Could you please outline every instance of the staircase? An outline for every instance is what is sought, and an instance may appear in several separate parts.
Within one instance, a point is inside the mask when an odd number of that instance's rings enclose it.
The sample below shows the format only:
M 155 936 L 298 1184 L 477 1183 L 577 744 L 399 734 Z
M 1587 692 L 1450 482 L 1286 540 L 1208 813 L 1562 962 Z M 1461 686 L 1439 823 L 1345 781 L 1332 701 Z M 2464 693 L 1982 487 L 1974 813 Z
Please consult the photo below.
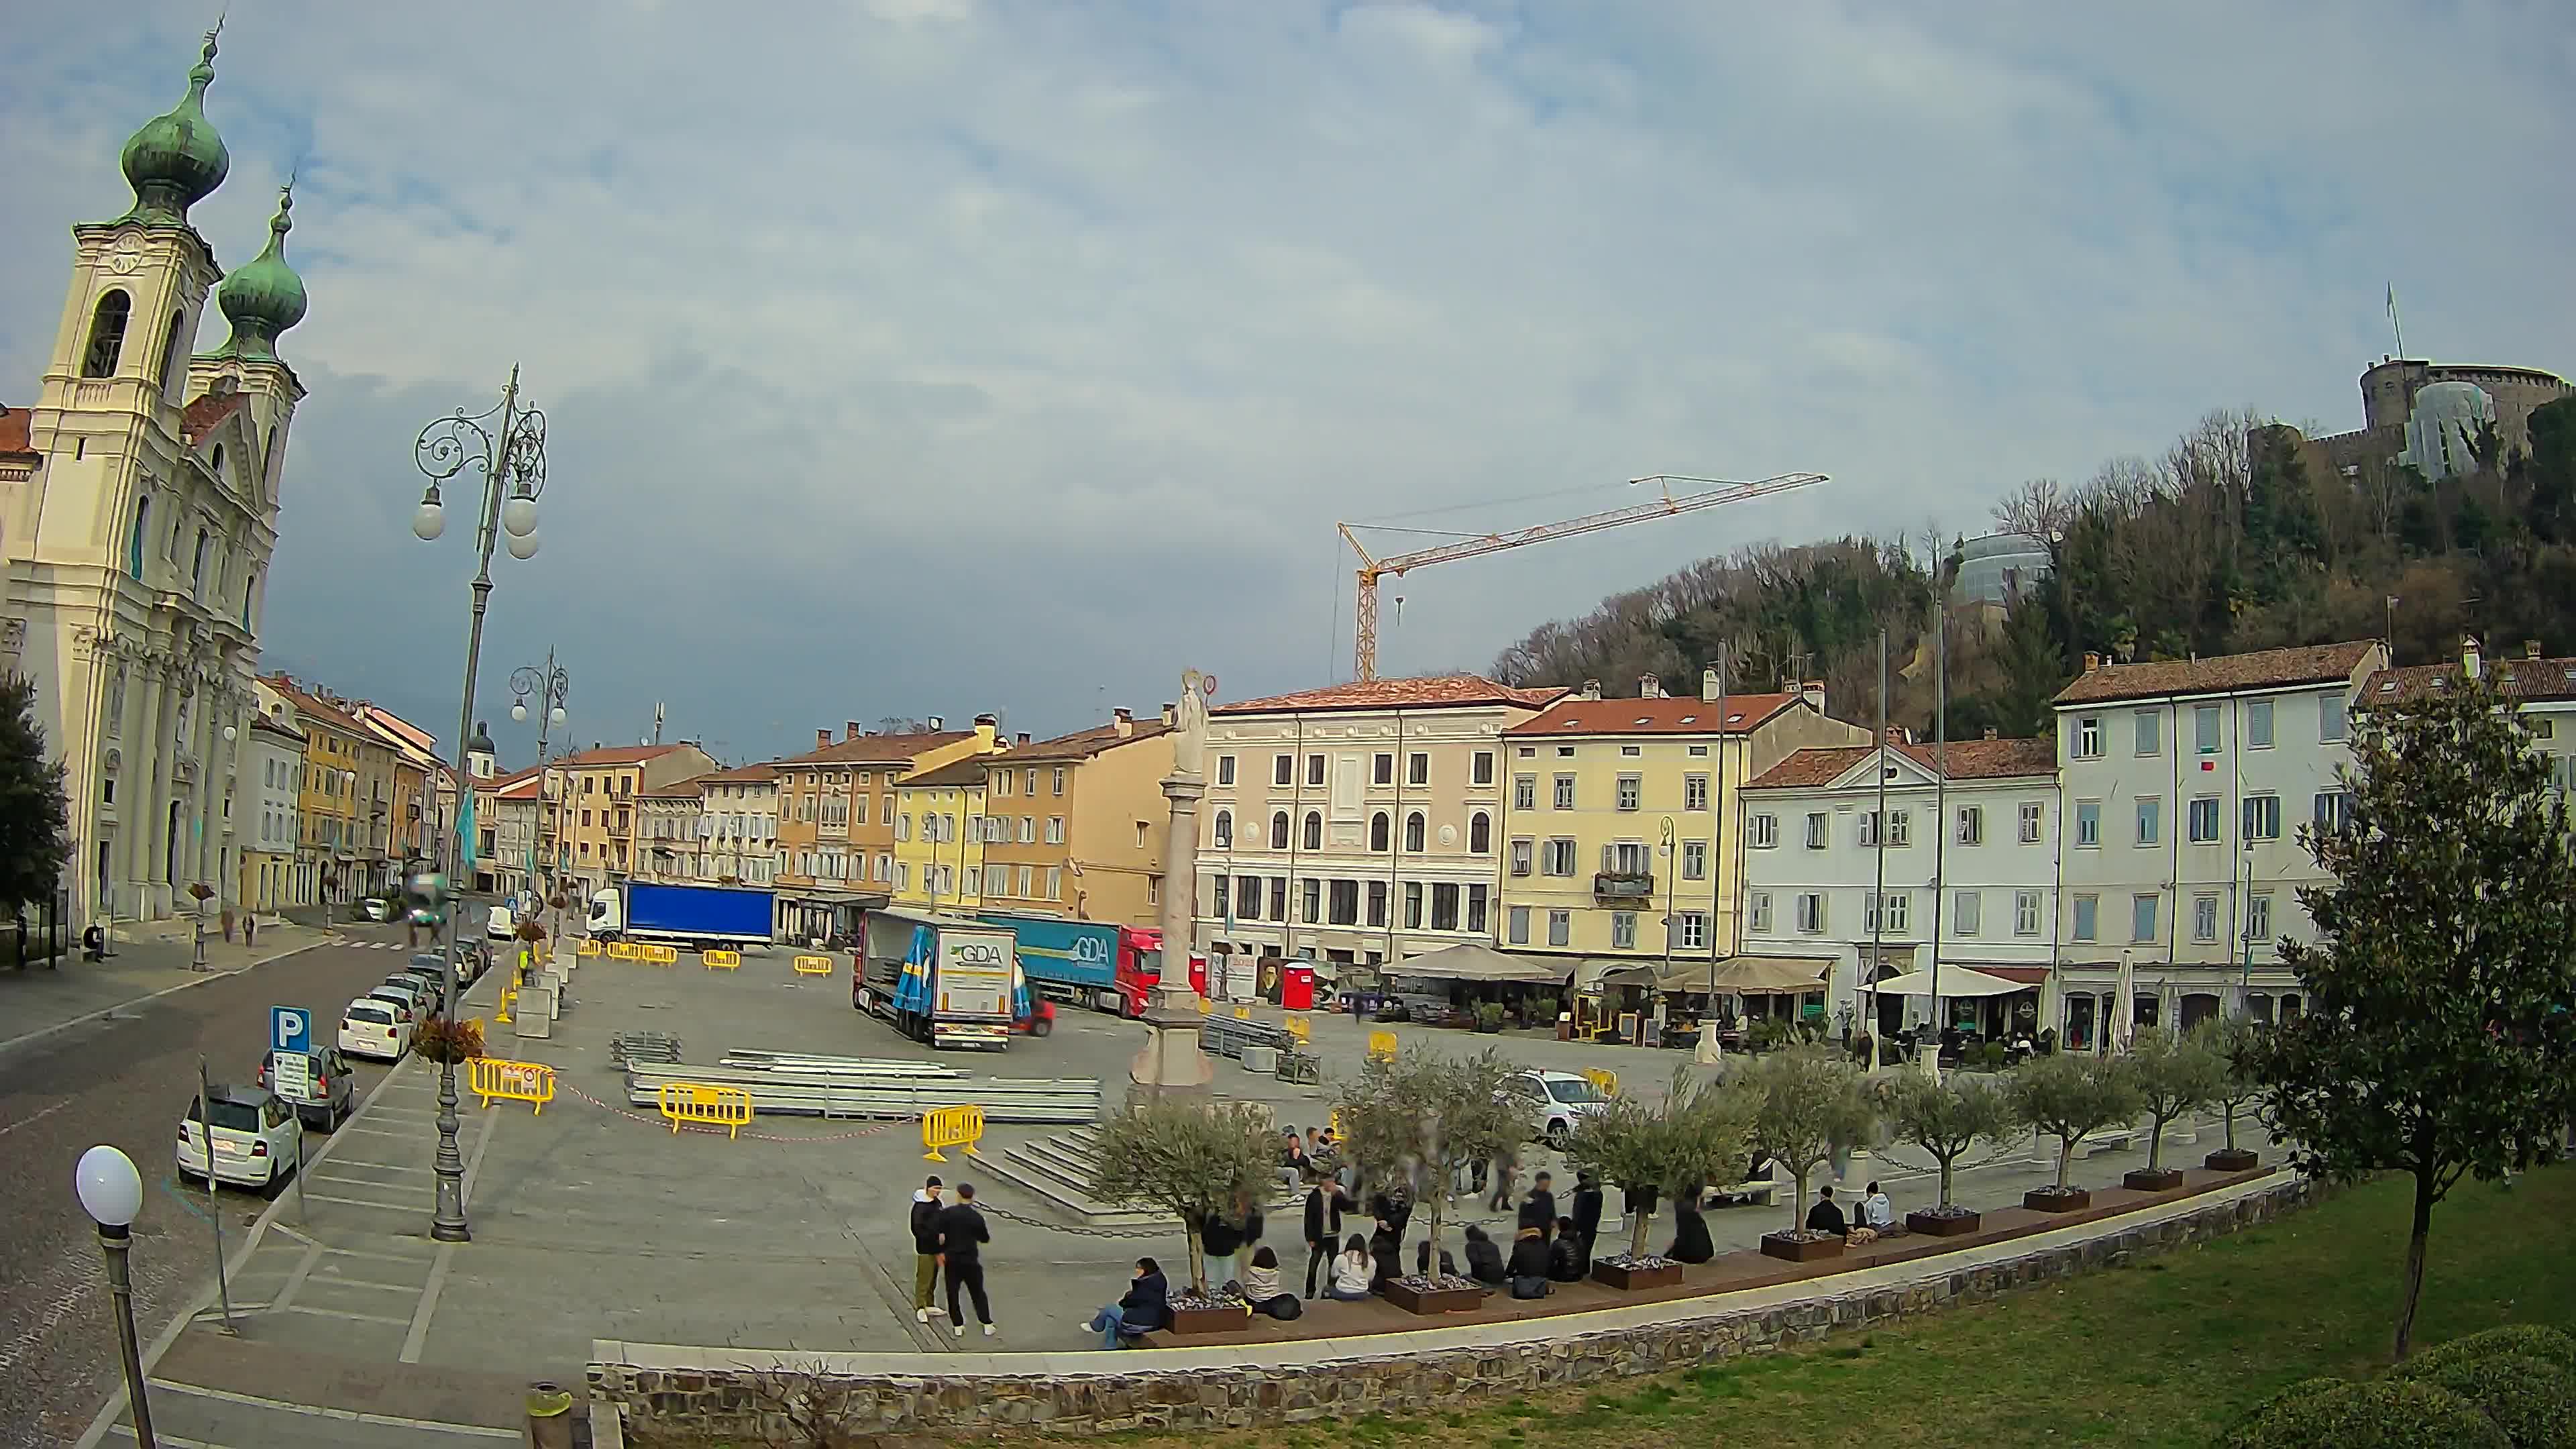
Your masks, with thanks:
M 1088 1227 L 1143 1227 L 1173 1224 L 1170 1215 L 1158 1209 L 1134 1209 L 1101 1202 L 1094 1187 L 1099 1150 L 1097 1131 L 1086 1126 L 1016 1145 L 997 1155 L 981 1154 L 976 1158 L 984 1171 L 1035 1195 L 1058 1214 Z M 1296 1201 L 1296 1194 L 1283 1186 L 1265 1204 L 1264 1213 L 1273 1216 Z

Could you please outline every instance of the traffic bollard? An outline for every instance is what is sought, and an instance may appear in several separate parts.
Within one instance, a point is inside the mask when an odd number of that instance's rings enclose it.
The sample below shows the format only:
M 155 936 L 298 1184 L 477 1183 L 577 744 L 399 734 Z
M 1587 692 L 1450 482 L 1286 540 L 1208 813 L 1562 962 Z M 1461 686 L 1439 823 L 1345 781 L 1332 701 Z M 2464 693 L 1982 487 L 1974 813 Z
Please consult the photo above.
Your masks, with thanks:
M 525 1396 L 526 1424 L 526 1442 L 530 1449 L 573 1449 L 573 1395 L 552 1381 L 535 1381 L 530 1383 Z

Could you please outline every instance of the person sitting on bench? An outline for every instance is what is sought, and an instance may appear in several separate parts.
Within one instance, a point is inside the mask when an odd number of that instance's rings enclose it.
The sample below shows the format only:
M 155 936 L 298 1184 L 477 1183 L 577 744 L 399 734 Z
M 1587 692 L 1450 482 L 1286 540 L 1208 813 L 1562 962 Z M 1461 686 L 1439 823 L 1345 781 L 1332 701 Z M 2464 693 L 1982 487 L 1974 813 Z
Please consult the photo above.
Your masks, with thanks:
M 1848 1238 L 1850 1230 L 1842 1210 L 1832 1199 L 1832 1189 L 1830 1184 L 1819 1186 L 1818 1197 L 1806 1217 L 1806 1227 L 1809 1231 L 1829 1233 Z
M 1715 1255 L 1713 1244 L 1702 1210 L 1704 1191 L 1696 1187 L 1677 1196 L 1674 1202 L 1675 1237 L 1665 1256 L 1682 1263 L 1693 1264 L 1710 1262 Z
M 1856 1203 L 1853 1212 L 1853 1231 L 1850 1241 L 1857 1243 L 1894 1235 L 1898 1230 L 1895 1225 L 1891 1202 L 1876 1180 L 1867 1183 L 1865 1196 Z M 1865 1232 L 1868 1238 L 1860 1236 Z
M 1480 1283 L 1492 1287 L 1504 1286 L 1509 1281 L 1501 1252 L 1482 1226 L 1471 1224 L 1465 1228 L 1465 1255 L 1469 1276 Z
M 1164 1326 L 1168 1318 L 1168 1284 L 1154 1257 L 1136 1259 L 1131 1285 L 1118 1303 L 1103 1307 L 1085 1327 L 1102 1335 L 1103 1349 L 1128 1347 L 1129 1341 Z
M 111 953 L 107 951 L 107 933 L 101 925 L 94 923 L 85 928 L 82 939 L 84 958 L 90 961 L 97 962 L 107 959 Z
M 1510 1260 L 1510 1297 L 1517 1299 L 1533 1299 L 1547 1297 L 1551 1289 L 1548 1277 L 1548 1246 L 1539 1229 L 1533 1226 L 1519 1228 Z

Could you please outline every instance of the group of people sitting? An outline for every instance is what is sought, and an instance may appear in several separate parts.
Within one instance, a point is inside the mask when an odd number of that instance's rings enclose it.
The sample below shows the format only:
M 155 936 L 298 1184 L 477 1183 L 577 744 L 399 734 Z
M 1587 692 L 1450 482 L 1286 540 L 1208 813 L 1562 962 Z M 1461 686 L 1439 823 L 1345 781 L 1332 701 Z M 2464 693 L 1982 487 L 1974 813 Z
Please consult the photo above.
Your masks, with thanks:
M 1819 1186 L 1817 1199 L 1807 1215 L 1806 1226 L 1809 1231 L 1830 1233 L 1843 1236 L 1848 1244 L 1860 1245 L 1903 1233 L 1895 1226 L 1891 1202 L 1877 1181 L 1871 1180 L 1848 1218 L 1834 1198 L 1831 1184 Z

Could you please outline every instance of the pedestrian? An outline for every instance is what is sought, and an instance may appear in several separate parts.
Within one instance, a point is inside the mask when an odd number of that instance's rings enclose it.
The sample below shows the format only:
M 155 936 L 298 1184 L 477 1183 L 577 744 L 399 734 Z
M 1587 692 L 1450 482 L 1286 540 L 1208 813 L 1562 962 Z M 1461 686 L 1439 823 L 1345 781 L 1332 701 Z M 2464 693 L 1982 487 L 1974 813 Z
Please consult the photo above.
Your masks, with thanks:
M 1594 1245 L 1597 1239 L 1604 1206 L 1604 1194 L 1596 1174 L 1588 1170 L 1579 1171 L 1577 1185 L 1571 1196 L 1571 1216 L 1579 1242 L 1581 1256 L 1587 1275 L 1594 1257 Z
M 1382 1291 L 1385 1285 L 1401 1277 L 1401 1235 L 1389 1222 L 1379 1220 L 1367 1245 L 1373 1264 L 1369 1287 L 1372 1292 Z
M 1557 1222 L 1558 1215 L 1550 1172 L 1541 1171 L 1535 1176 L 1531 1190 L 1520 1206 L 1517 1227 L 1536 1227 L 1544 1238 Z
M 940 1217 L 944 1206 L 941 1201 L 942 1179 L 935 1175 L 927 1178 L 923 1187 L 914 1194 L 909 1214 L 909 1224 L 916 1251 L 914 1301 L 916 1321 L 925 1324 L 945 1311 L 934 1303 L 940 1260 Z
M 984 1335 L 991 1338 L 998 1330 L 992 1319 L 980 1255 L 981 1246 L 990 1241 L 989 1228 L 975 1205 L 975 1188 L 962 1182 L 957 1190 L 958 1201 L 939 1212 L 940 1264 L 946 1271 L 948 1309 L 953 1335 L 963 1338 L 965 1330 L 959 1298 L 961 1287 L 969 1294 Z
M 1579 1236 L 1573 1218 L 1563 1218 L 1558 1221 L 1556 1233 L 1548 1248 L 1547 1275 L 1551 1282 L 1580 1282 L 1588 1275 L 1588 1265 L 1585 1261 Z
M 1316 1298 L 1318 1269 L 1325 1269 L 1325 1282 L 1330 1283 L 1329 1267 L 1340 1236 L 1344 1209 L 1355 1206 L 1334 1178 L 1316 1177 L 1304 1202 L 1303 1236 L 1310 1253 L 1306 1274 L 1305 1298 Z
M 257 923 L 255 915 L 245 914 L 242 920 L 243 938 L 246 949 L 255 945 Z
M 1676 1196 L 1674 1204 L 1675 1239 L 1666 1256 L 1686 1264 L 1706 1263 L 1716 1255 L 1702 1209 L 1703 1189 L 1695 1186 Z
M 1303 1140 L 1294 1126 L 1284 1129 L 1279 1169 L 1284 1184 L 1293 1187 L 1306 1175 L 1310 1165 Z
M 1515 1299 L 1536 1299 L 1548 1296 L 1551 1287 L 1548 1275 L 1548 1249 L 1539 1229 L 1533 1226 L 1519 1227 L 1508 1265 L 1510 1296 Z
M 1502 1253 L 1481 1226 L 1469 1223 L 1464 1230 L 1466 1259 L 1469 1277 L 1488 1287 L 1503 1286 L 1507 1279 Z
M 1491 1166 L 1491 1194 L 1486 1203 L 1488 1211 L 1499 1212 L 1511 1210 L 1516 1176 L 1515 1147 L 1507 1145 L 1494 1155 Z
M 1227 1209 L 1208 1213 L 1202 1220 L 1200 1230 L 1202 1254 L 1206 1285 L 1210 1291 L 1219 1290 L 1234 1277 L 1236 1269 L 1235 1259 L 1243 1244 L 1243 1223 Z
M 1167 1283 L 1157 1261 L 1151 1257 L 1138 1258 L 1130 1286 L 1117 1304 L 1105 1306 L 1085 1327 L 1102 1334 L 1104 1350 L 1125 1348 L 1124 1335 L 1150 1332 L 1163 1327 L 1168 1317 Z

